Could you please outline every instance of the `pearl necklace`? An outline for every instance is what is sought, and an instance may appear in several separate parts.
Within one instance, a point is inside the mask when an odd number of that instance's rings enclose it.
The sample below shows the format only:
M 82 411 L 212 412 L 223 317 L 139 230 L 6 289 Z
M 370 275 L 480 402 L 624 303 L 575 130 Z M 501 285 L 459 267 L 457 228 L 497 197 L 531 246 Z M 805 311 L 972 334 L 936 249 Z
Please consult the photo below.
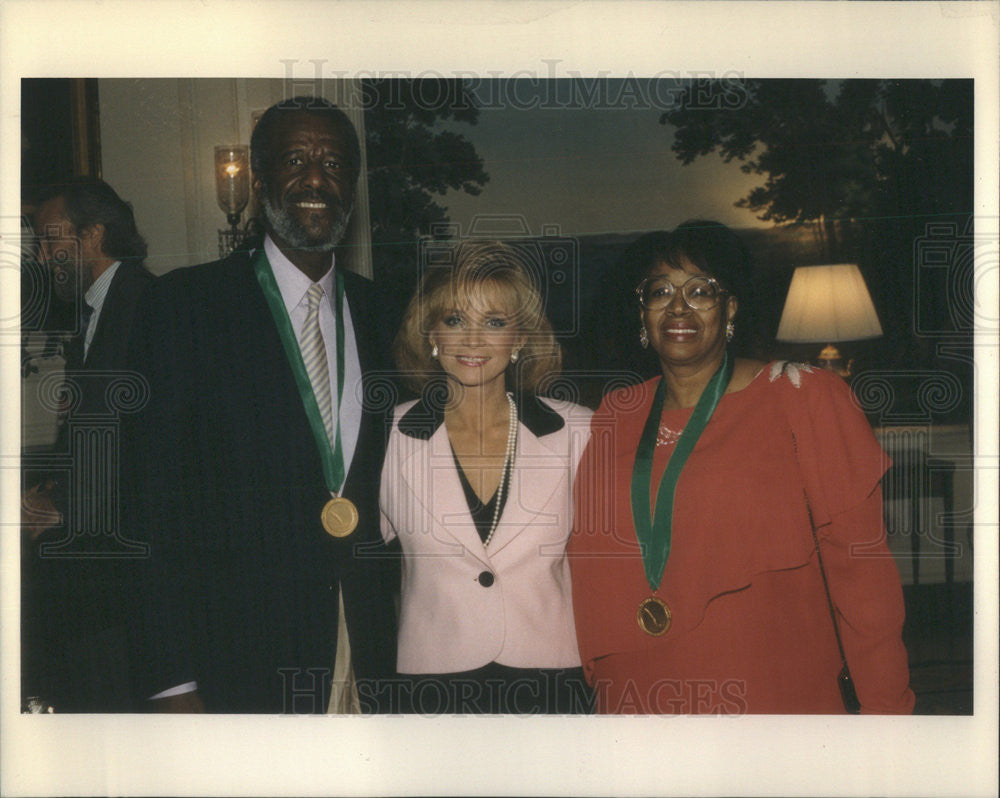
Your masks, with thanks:
M 506 486 L 508 472 L 514 459 L 518 424 L 517 408 L 512 394 L 508 392 L 506 396 L 509 404 L 509 423 L 503 469 L 495 498 L 494 512 L 489 532 L 483 544 L 484 549 L 488 547 L 496 530 L 499 520 L 501 507 Z

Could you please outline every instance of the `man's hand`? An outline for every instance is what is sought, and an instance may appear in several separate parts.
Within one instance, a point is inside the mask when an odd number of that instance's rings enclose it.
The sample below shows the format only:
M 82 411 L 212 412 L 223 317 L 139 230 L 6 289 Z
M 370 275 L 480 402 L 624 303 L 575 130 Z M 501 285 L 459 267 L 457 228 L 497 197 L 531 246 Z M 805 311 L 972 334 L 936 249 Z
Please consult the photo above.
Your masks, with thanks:
M 52 492 L 55 486 L 53 481 L 49 480 L 42 484 L 36 485 L 24 492 L 21 507 L 21 522 L 22 528 L 27 530 L 32 541 L 36 540 L 43 533 L 61 524 L 63 520 L 52 499 Z
M 204 713 L 205 709 L 202 700 L 196 690 L 177 695 L 158 699 L 154 699 L 149 702 L 153 712 L 160 713 Z

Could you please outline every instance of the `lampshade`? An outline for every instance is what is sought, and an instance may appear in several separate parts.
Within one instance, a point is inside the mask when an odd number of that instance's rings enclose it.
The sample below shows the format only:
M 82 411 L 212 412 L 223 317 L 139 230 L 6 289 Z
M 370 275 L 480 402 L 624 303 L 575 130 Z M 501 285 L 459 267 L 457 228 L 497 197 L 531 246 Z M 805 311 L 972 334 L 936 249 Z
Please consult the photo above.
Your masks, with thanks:
M 794 271 L 776 336 L 777 340 L 792 343 L 827 343 L 875 338 L 883 334 L 874 306 L 863 277 L 855 263 L 798 267 Z
M 215 147 L 215 168 L 217 199 L 220 208 L 230 216 L 238 216 L 247 204 L 249 197 L 250 180 L 248 148 L 244 146 L 222 145 Z

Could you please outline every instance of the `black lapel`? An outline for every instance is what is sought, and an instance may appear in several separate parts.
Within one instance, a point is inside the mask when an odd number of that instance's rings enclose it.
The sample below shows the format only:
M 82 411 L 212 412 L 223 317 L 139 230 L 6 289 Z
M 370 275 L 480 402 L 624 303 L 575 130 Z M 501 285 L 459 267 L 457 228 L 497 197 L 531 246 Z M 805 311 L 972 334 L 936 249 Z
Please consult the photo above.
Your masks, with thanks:
M 155 279 L 144 267 L 124 260 L 119 266 L 108 289 L 86 359 L 85 365 L 90 368 L 116 368 L 124 365 L 135 310 L 140 294 Z
M 403 416 L 399 422 L 399 428 L 402 433 L 421 440 L 428 440 L 444 421 L 444 403 L 447 393 L 440 379 L 429 381 L 422 392 L 420 398 Z M 522 393 L 516 397 L 519 421 L 537 438 L 557 432 L 564 426 L 564 418 L 533 394 Z
M 377 310 L 375 304 L 373 283 L 362 276 L 346 270 L 343 273 L 346 297 L 351 315 L 362 374 L 366 377 L 370 372 L 381 368 L 384 358 L 384 350 L 382 336 L 377 332 L 381 326 L 376 318 Z

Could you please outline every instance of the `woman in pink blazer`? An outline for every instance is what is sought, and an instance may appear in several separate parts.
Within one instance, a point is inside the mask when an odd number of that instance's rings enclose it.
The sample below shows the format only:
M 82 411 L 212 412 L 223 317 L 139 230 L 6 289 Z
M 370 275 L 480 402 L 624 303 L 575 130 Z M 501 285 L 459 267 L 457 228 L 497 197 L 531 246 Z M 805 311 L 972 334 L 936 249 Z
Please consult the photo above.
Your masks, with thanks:
M 573 403 L 537 397 L 538 383 L 559 373 L 560 351 L 543 312 L 542 299 L 516 249 L 502 244 L 478 243 L 457 247 L 453 265 L 431 267 L 407 310 L 395 347 L 396 362 L 422 398 L 397 407 L 389 440 L 381 486 L 382 533 L 387 542 L 397 537 L 404 552 L 398 663 L 401 680 L 392 702 L 397 711 L 422 713 L 563 713 L 589 711 L 593 700 L 580 669 L 565 548 L 572 524 L 572 481 L 589 433 L 590 411 Z

